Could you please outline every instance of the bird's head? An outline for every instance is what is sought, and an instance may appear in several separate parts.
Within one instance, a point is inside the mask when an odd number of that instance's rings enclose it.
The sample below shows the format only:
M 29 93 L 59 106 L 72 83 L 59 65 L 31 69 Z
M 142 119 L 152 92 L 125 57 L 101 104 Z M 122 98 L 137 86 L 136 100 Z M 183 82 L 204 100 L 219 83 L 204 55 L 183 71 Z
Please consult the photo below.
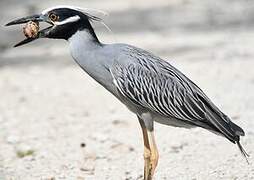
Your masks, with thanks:
M 81 8 L 66 6 L 56 6 L 58 7 L 54 7 L 46 9 L 39 14 L 34 15 L 21 18 L 14 20 L 6 24 L 6 26 L 21 24 L 26 23 L 30 21 L 39 22 L 45 22 L 49 24 L 50 26 L 44 29 L 40 30 L 36 36 L 28 38 L 15 45 L 15 47 L 28 43 L 39 38 L 43 38 L 62 39 L 68 40 L 71 36 L 77 32 L 77 31 L 86 30 L 93 36 L 96 41 L 98 41 L 98 40 L 91 25 L 90 21 L 100 21 L 101 19 L 97 17 L 87 13 L 82 9 Z

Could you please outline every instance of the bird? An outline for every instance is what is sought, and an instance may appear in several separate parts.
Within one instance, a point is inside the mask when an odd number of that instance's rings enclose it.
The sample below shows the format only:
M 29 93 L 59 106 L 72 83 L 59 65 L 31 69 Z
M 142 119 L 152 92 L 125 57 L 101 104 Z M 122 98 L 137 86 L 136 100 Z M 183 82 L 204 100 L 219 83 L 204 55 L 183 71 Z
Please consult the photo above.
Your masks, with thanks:
M 133 113 L 136 115 L 142 130 L 144 151 L 144 170 L 143 174 L 144 180 L 152 180 L 154 176 L 159 157 L 158 149 L 155 141 L 154 130 L 154 121 L 169 126 L 188 128 L 200 127 L 210 131 L 227 139 L 238 146 L 243 156 L 247 159 L 248 155 L 240 143 L 240 136 L 244 136 L 245 134 L 243 129 L 231 121 L 231 119 L 219 109 L 197 85 L 179 70 L 166 61 L 150 52 L 134 46 L 122 43 L 116 43 L 106 44 L 100 41 L 93 27 L 93 22 L 101 22 L 103 19 L 90 13 L 84 8 L 69 6 L 54 6 L 44 10 L 39 14 L 16 19 L 6 24 L 7 26 L 26 23 L 31 21 L 36 22 L 46 22 L 50 26 L 41 30 L 34 37 L 28 37 L 14 46 L 17 47 L 28 43 L 40 38 L 59 39 L 66 40 L 69 44 L 71 55 L 76 63 L 97 82 L 110 92 Z

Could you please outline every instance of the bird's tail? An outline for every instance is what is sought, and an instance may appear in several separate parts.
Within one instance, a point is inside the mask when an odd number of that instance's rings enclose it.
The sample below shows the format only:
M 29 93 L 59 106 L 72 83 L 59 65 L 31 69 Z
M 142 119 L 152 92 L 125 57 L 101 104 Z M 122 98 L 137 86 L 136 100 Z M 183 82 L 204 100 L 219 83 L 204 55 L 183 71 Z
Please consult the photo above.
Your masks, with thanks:
M 232 131 L 234 132 L 235 136 L 234 140 L 235 140 L 234 142 L 236 143 L 241 153 L 246 160 L 246 161 L 249 165 L 248 156 L 249 158 L 249 154 L 248 154 L 240 143 L 240 136 L 244 136 L 245 134 L 243 129 L 231 121 L 227 116 L 223 114 L 223 116 L 229 123 L 229 125 Z
M 249 155 L 244 149 L 240 143 L 240 140 L 239 140 L 235 142 L 238 144 L 237 145 L 239 148 L 241 153 L 246 160 L 247 163 L 249 164 L 249 163 L 248 159 Z
M 217 133 L 224 136 L 225 137 L 233 143 L 236 144 L 239 148 L 241 152 L 241 153 L 245 158 L 248 164 L 249 164 L 248 159 L 249 156 L 244 149 L 240 143 L 240 136 L 244 136 L 245 134 L 243 129 L 231 121 L 231 119 L 223 113 L 210 101 L 208 97 L 200 95 L 199 96 L 199 97 L 204 104 L 205 112 L 206 112 L 205 115 L 206 117 L 209 121 L 210 130 L 211 130 L 217 134 Z
M 243 129 L 231 121 L 230 118 L 217 109 L 213 109 L 213 111 L 210 110 L 210 108 L 207 112 L 207 116 L 211 119 L 213 119 L 213 125 L 215 132 L 216 132 L 224 136 L 229 140 L 234 143 L 238 146 L 240 150 L 242 155 L 243 155 L 249 165 L 248 156 L 249 158 L 249 156 L 240 143 L 240 136 L 244 136 L 245 134 Z

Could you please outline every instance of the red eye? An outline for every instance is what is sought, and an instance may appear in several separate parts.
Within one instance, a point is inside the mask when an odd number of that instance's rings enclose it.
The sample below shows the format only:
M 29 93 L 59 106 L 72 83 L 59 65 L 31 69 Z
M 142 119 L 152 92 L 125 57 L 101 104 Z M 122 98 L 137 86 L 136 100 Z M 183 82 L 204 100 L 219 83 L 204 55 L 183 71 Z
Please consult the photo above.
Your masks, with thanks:
M 49 16 L 49 18 L 53 21 L 57 21 L 59 18 L 59 16 L 55 15 L 57 14 L 51 13 Z

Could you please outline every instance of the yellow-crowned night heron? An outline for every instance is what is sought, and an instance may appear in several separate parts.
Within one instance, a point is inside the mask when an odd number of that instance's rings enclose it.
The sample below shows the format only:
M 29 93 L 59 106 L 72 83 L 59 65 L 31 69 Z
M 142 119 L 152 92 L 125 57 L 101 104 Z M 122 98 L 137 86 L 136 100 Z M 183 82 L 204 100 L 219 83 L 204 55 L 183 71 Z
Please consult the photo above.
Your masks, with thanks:
M 125 44 L 104 44 L 99 41 L 91 25 L 91 21 L 100 21 L 101 19 L 86 12 L 79 8 L 63 6 L 61 7 L 55 7 L 44 10 L 41 14 L 31 16 L 15 20 L 6 25 L 22 24 L 30 21 L 34 21 L 38 22 L 43 21 L 49 23 L 51 26 L 40 31 L 36 37 L 27 38 L 15 46 L 19 46 L 39 38 L 65 39 L 69 41 L 72 56 L 79 66 L 129 108 L 132 112 L 136 114 L 142 128 L 144 144 L 144 158 L 145 162 L 144 169 L 144 180 L 152 179 L 158 160 L 158 153 L 153 133 L 153 121 L 172 126 L 189 128 L 194 127 L 201 127 L 225 137 L 232 142 L 237 144 L 245 158 L 246 153 L 240 144 L 240 136 L 244 136 L 244 131 L 230 120 L 231 119 L 218 109 L 204 93 L 199 87 L 178 70 L 167 62 L 156 56 L 144 50 Z

